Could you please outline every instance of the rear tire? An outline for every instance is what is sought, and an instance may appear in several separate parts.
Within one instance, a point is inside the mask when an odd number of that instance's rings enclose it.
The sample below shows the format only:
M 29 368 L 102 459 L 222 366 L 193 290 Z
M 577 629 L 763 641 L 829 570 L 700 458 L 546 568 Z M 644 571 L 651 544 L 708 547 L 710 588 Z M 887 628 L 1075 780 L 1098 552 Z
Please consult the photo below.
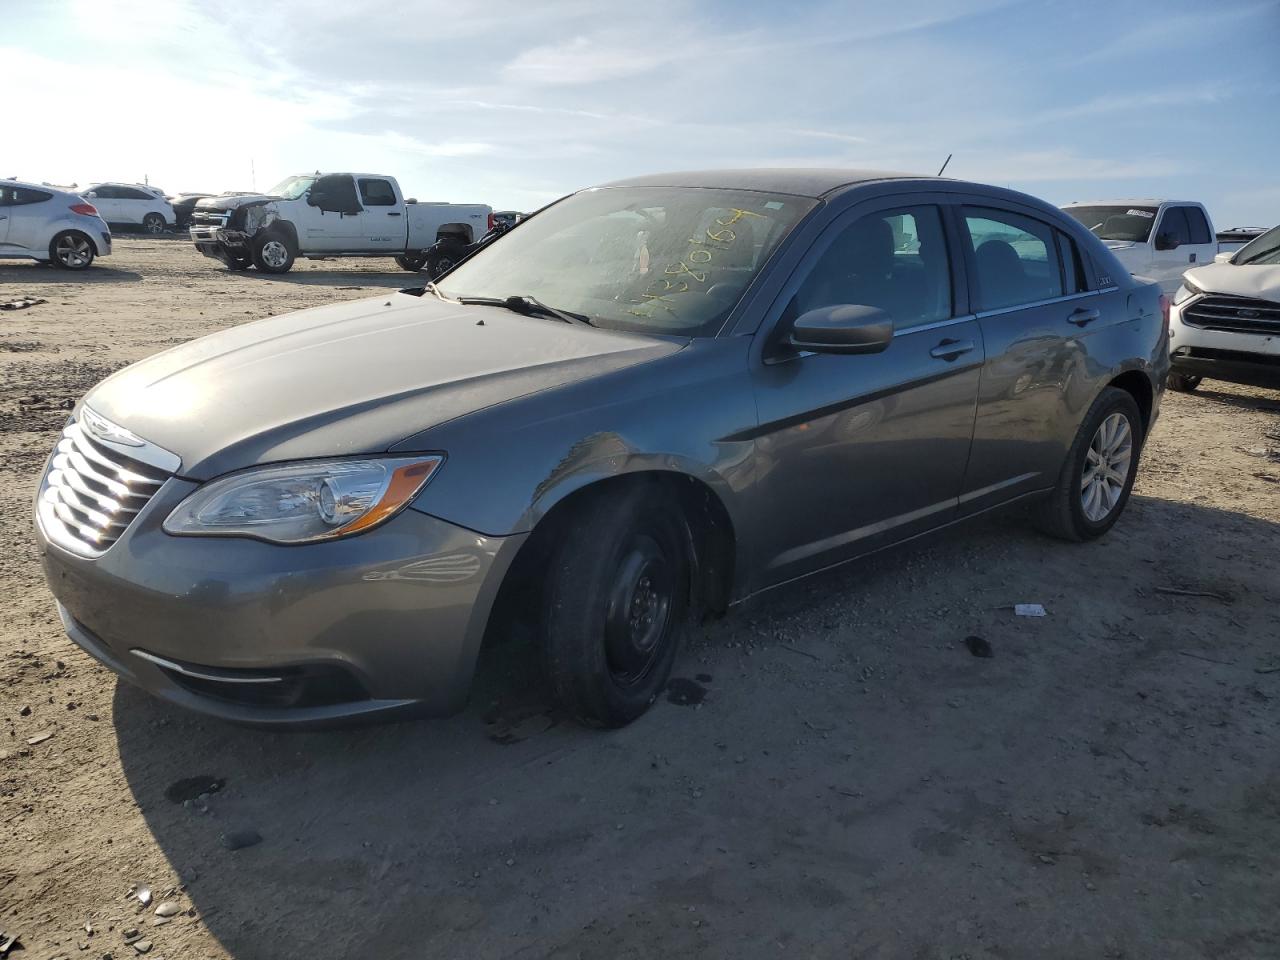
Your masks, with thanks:
M 149 213 L 144 218 L 142 222 L 143 231 L 149 234 L 155 235 L 163 233 L 166 228 L 166 222 L 164 216 L 158 213 Z
M 1080 541 L 1095 539 L 1106 533 L 1117 521 L 1128 501 L 1136 476 L 1144 434 L 1141 413 L 1133 397 L 1124 390 L 1108 386 L 1097 398 L 1087 413 L 1067 455 L 1054 491 L 1041 507 L 1039 524 L 1046 533 L 1065 540 Z
M 413 254 L 415 255 L 404 254 L 395 257 L 395 262 L 403 269 L 410 272 L 420 272 L 427 261 L 427 256 L 424 254 Z
M 622 727 L 641 716 L 666 686 L 689 618 L 691 570 L 689 536 L 678 506 L 637 486 L 618 496 L 595 495 L 566 521 L 551 559 L 545 601 L 543 649 L 546 671 L 554 696 L 567 712 L 588 726 Z
M 254 245 L 252 258 L 255 266 L 264 273 L 279 274 L 287 273 L 293 265 L 296 254 L 287 238 L 279 234 L 268 234 L 257 239 Z
M 56 235 L 50 243 L 50 262 L 64 269 L 75 271 L 86 270 L 92 263 L 96 254 L 90 237 L 78 231 L 65 231 Z
M 1203 377 L 1174 373 L 1172 372 L 1168 374 L 1167 385 L 1172 391 L 1188 393 L 1193 392 L 1200 384 Z

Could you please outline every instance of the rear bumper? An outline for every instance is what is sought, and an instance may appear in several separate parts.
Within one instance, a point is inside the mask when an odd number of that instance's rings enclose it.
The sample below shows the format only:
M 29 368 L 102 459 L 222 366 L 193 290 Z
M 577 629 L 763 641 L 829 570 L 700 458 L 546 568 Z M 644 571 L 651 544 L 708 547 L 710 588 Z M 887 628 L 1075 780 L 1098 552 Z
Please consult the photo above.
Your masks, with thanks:
M 457 711 L 465 703 L 480 646 L 499 585 L 524 536 L 490 539 L 410 509 L 383 526 L 345 541 L 287 548 L 243 539 L 173 537 L 160 528 L 163 518 L 195 485 L 171 479 L 103 556 L 88 560 L 52 544 L 36 522 L 41 561 L 68 635 L 92 656 L 129 681 L 174 704 L 236 722 L 277 726 L 302 726 L 402 713 L 442 715 Z

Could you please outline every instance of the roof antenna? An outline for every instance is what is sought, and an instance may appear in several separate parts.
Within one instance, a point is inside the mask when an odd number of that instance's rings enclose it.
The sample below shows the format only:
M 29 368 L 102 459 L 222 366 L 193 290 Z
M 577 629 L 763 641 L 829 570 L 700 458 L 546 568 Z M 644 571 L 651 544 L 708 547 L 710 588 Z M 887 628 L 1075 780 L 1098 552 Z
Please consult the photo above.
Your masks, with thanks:
M 944 163 L 938 172 L 937 176 L 941 176 L 944 171 L 952 158 L 952 154 L 949 153 Z

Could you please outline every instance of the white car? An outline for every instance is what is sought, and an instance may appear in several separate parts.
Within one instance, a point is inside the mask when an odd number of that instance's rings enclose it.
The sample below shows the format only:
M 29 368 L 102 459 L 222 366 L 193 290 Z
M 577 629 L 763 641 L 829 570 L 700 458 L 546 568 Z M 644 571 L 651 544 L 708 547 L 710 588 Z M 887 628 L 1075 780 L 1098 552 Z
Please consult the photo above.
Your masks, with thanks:
M 111 254 L 111 235 L 108 227 L 94 206 L 77 194 L 42 185 L 0 179 L 0 258 L 50 261 L 66 269 L 83 270 L 97 257 Z
M 1170 317 L 1171 372 L 1167 384 L 1172 390 L 1193 391 L 1205 377 L 1258 386 L 1280 388 L 1280 227 L 1271 229 L 1221 261 L 1186 271 L 1172 302 Z
M 1213 262 L 1219 253 L 1237 250 L 1244 242 L 1239 240 L 1224 240 L 1215 233 L 1206 208 L 1200 202 L 1150 199 L 1077 202 L 1061 208 L 1100 238 L 1131 274 L 1156 280 L 1165 294 L 1172 294 L 1178 286 L 1182 275 L 1187 269 Z
M 115 226 L 141 227 L 147 233 L 158 234 L 172 228 L 176 221 L 174 210 L 162 191 L 146 185 L 114 183 L 94 184 L 84 193 L 84 197 L 92 202 L 106 222 Z

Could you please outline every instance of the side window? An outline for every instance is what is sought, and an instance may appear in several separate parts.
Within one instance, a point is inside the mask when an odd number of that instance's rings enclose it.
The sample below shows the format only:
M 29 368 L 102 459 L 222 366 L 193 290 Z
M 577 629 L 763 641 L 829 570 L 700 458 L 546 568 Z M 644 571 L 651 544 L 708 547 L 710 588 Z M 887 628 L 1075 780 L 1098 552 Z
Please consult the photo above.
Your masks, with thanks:
M 1183 207 L 1170 207 L 1165 210 L 1156 233 L 1157 238 L 1163 237 L 1174 240 L 1180 245 L 1190 243 L 1190 233 Z
M 15 188 L 4 187 L 0 187 L 0 206 L 8 206 L 12 204 L 13 189 Z
M 360 212 L 361 208 L 357 200 L 353 179 L 350 175 L 332 175 L 319 178 L 311 188 L 312 199 L 318 201 L 315 205 L 324 211 L 354 214 Z
M 1057 232 L 1058 245 L 1061 258 L 1062 275 L 1064 279 L 1064 293 L 1069 294 L 1083 292 L 1089 288 L 1082 258 L 1077 243 L 1064 233 Z
M 21 205 L 39 203 L 50 199 L 52 194 L 42 191 L 25 188 L 13 188 L 13 194 L 12 205 Z
M 153 201 L 157 199 L 155 196 L 144 191 L 132 188 L 122 188 L 119 193 L 123 199 Z
M 992 310 L 1049 299 L 1063 295 L 1062 276 L 1053 228 L 1040 221 L 1002 210 L 966 207 L 963 212 L 974 259 L 978 310 Z
M 1215 242 L 1211 234 L 1207 220 L 1203 211 L 1198 207 L 1190 206 L 1183 208 L 1189 227 L 1190 244 L 1205 244 Z
M 395 193 L 389 182 L 383 179 L 360 179 L 359 183 L 362 202 L 366 207 L 373 206 L 392 206 L 396 205 Z
M 893 317 L 896 329 L 902 330 L 951 317 L 952 309 L 949 259 L 939 209 L 933 205 L 901 208 L 867 215 L 844 229 L 820 256 L 795 297 L 797 314 L 820 307 L 844 304 L 867 305 L 883 309 Z
M 119 196 L 119 192 L 116 188 L 109 186 L 104 185 L 96 187 L 93 191 L 99 199 L 117 199 Z

